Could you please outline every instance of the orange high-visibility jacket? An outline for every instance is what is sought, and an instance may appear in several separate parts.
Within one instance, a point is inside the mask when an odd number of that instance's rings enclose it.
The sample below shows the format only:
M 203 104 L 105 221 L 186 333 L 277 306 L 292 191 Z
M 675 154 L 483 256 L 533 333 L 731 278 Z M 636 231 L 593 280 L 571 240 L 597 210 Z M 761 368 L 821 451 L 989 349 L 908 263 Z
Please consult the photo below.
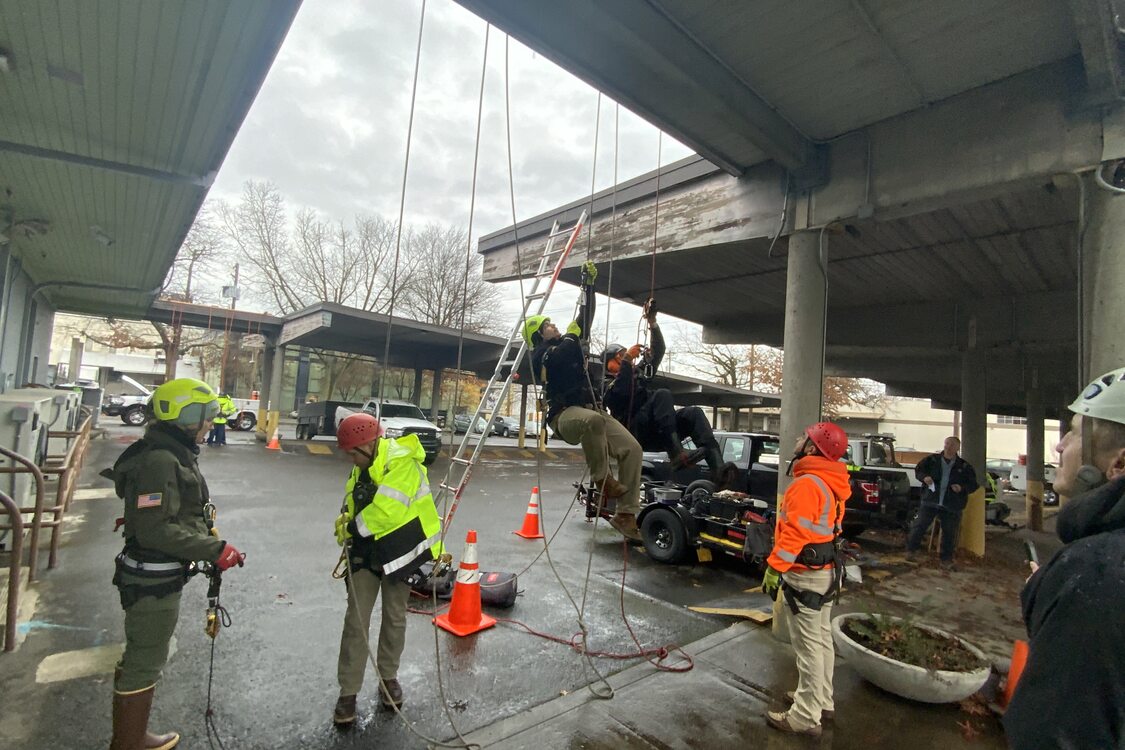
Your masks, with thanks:
M 842 522 L 845 502 L 852 493 L 846 464 L 819 456 L 810 455 L 797 460 L 794 465 L 794 480 L 786 491 L 777 515 L 774 546 L 767 563 L 778 572 L 809 569 L 795 561 L 806 544 L 832 541 Z

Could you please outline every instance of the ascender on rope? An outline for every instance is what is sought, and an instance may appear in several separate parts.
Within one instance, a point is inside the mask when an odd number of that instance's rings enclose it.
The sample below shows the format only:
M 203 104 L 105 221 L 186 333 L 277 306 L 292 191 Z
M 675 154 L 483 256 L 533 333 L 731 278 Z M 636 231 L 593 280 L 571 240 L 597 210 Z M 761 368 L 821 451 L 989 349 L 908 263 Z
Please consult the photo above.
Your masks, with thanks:
M 207 595 L 208 603 L 205 619 L 205 633 L 212 639 L 216 638 L 222 625 L 219 616 L 219 597 L 221 589 L 221 571 L 213 565 L 202 571 L 208 575 L 209 583 Z

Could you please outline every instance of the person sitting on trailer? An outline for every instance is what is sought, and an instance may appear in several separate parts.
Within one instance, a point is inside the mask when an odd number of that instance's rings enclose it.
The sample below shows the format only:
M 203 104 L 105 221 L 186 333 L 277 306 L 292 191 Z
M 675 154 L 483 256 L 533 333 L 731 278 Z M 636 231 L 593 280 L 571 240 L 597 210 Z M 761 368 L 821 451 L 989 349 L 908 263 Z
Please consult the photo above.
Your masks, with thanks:
M 603 352 L 607 381 L 603 402 L 613 417 L 627 427 L 645 450 L 667 451 L 674 471 L 702 459 L 706 459 L 713 481 L 721 482 L 722 455 L 717 441 L 702 409 L 693 406 L 676 409 L 671 392 L 665 388 L 651 388 L 652 377 L 662 361 L 667 347 L 656 319 L 657 309 L 651 298 L 643 308 L 652 336 L 652 351 L 644 351 L 639 343 L 628 349 L 620 344 L 612 343 Z M 680 437 L 690 437 L 698 449 L 689 454 L 683 447 Z
M 594 264 L 587 262 L 582 270 L 581 303 L 577 320 L 570 323 L 564 335 L 545 315 L 535 315 L 525 319 L 523 336 L 532 353 L 530 362 L 535 382 L 543 387 L 547 404 L 546 421 L 556 435 L 571 445 L 581 445 L 592 478 L 604 497 L 616 499 L 616 512 L 610 519 L 611 525 L 630 540 L 641 539 L 636 517 L 640 504 L 642 448 L 624 426 L 600 409 L 587 370 L 586 353 L 583 347 L 583 337 L 588 337 L 594 310 L 594 282 L 597 272 Z M 608 458 L 612 456 L 618 462 L 618 479 L 611 475 Z

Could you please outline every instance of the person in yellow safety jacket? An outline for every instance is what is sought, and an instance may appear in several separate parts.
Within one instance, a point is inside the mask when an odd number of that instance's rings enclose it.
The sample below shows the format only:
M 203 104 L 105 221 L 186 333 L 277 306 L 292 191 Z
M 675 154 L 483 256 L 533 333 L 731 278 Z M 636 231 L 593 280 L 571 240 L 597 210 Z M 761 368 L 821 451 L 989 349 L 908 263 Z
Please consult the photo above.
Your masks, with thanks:
M 355 463 L 346 486 L 343 511 L 335 521 L 336 540 L 346 550 L 348 599 L 338 661 L 339 696 L 332 719 L 336 725 L 353 724 L 356 719 L 356 700 L 368 661 L 368 628 L 376 598 L 382 595 L 382 611 L 376 658 L 381 703 L 386 708 L 402 706 L 403 693 L 396 676 L 405 642 L 407 604 L 411 589 L 407 579 L 425 563 L 437 560 L 442 556 L 441 522 L 432 497 L 427 472 L 423 464 L 426 454 L 417 436 L 412 433 L 396 439 L 382 437 L 382 427 L 373 415 L 361 412 L 344 418 L 337 429 L 337 444 Z
M 766 720 L 771 727 L 785 732 L 819 736 L 822 722 L 834 718 L 833 687 L 834 649 L 831 630 L 831 607 L 842 583 L 843 567 L 840 533 L 845 501 L 852 494 L 847 466 L 839 460 L 847 450 L 847 437 L 843 430 L 833 423 L 821 422 L 807 428 L 795 444 L 790 470 L 795 478 L 788 488 L 778 511 L 774 547 L 767 560 L 768 564 L 762 589 L 775 598 L 780 590 L 792 615 L 787 618 L 799 676 L 796 690 L 788 694 L 793 703 L 786 712 L 767 711 Z
M 216 415 L 206 441 L 208 446 L 217 445 L 226 446 L 226 425 L 229 418 L 237 414 L 237 408 L 228 393 L 220 393 L 217 400 L 219 410 Z

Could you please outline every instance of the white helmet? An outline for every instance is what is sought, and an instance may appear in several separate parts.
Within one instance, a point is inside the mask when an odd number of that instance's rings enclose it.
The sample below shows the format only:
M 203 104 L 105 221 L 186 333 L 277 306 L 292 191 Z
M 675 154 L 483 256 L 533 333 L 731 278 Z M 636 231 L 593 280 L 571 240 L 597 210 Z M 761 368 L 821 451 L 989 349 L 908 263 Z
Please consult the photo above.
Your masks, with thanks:
M 1125 366 L 1109 372 L 1091 382 L 1077 399 L 1069 406 L 1070 410 L 1078 414 L 1108 421 L 1125 424 Z

